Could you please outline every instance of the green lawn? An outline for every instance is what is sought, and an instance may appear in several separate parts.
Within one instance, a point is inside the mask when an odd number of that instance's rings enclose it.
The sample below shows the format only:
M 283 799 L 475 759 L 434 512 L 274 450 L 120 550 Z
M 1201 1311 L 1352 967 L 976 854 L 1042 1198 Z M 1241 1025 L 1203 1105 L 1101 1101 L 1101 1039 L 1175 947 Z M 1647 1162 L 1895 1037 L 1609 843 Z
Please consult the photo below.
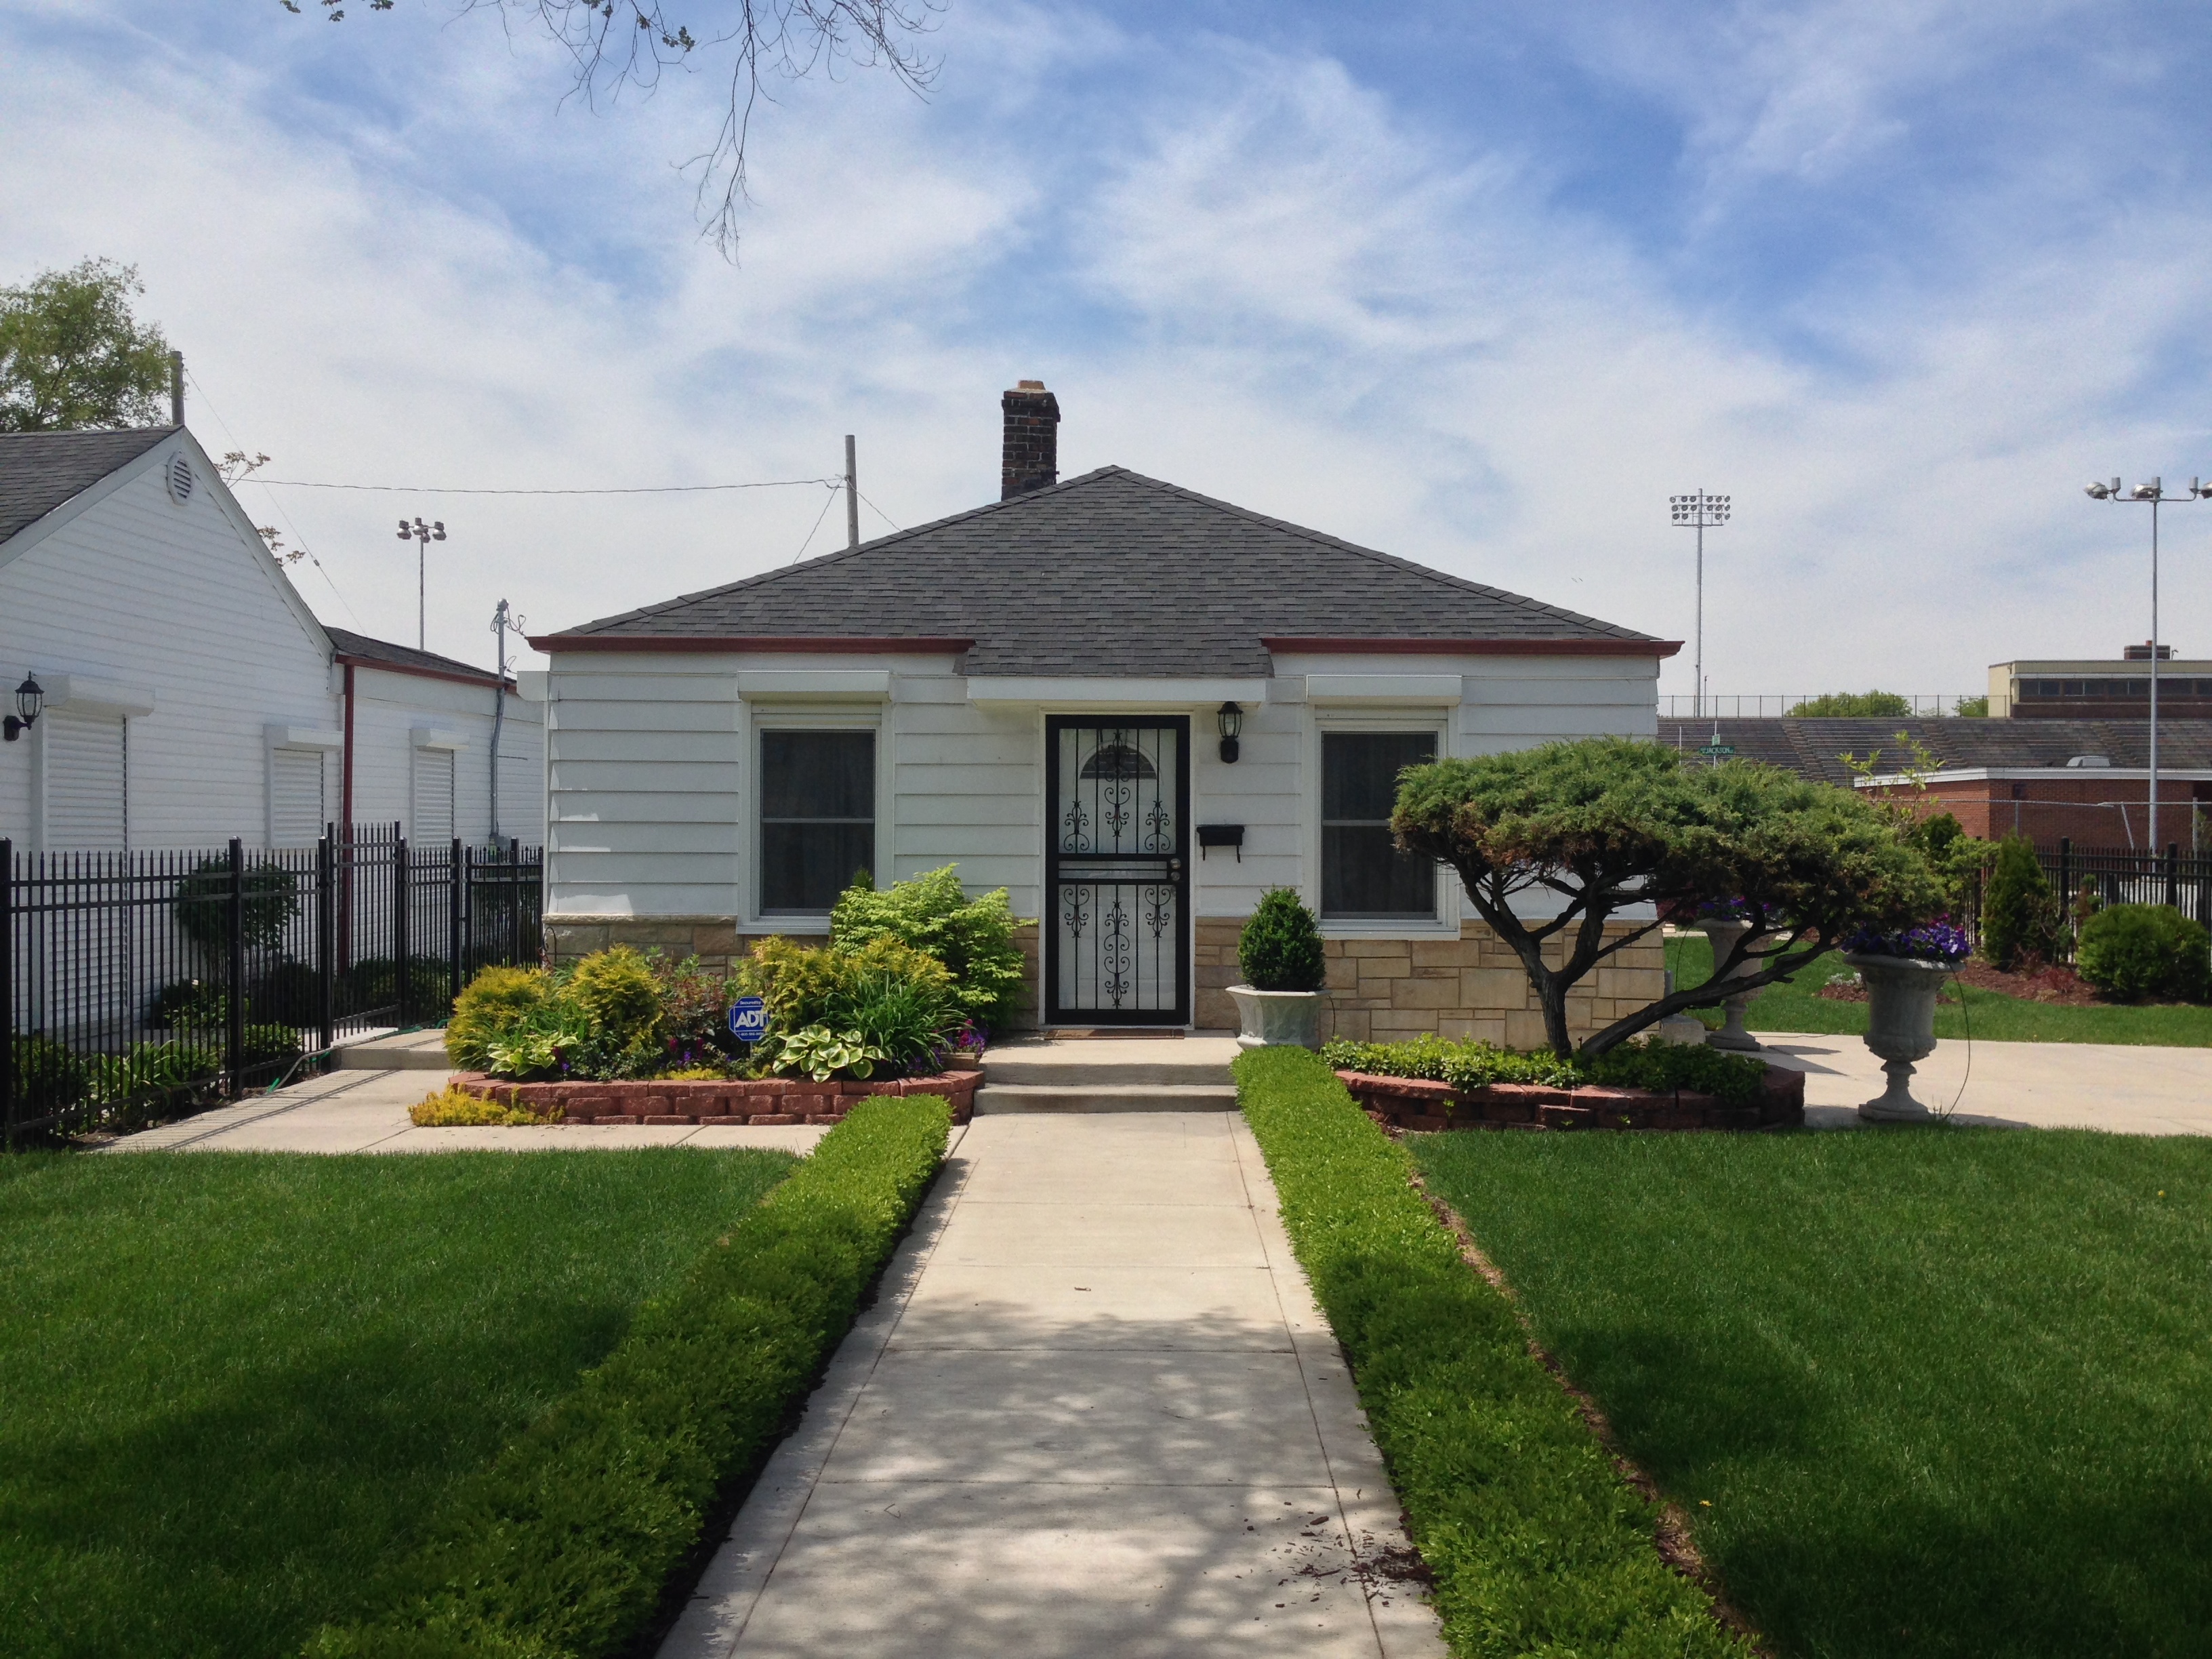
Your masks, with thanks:
M 2026 1042 L 2059 1042 L 2169 1046 L 2212 1046 L 2212 1007 L 2101 1006 L 2085 1007 L 2052 1006 L 1954 985 L 1936 1010 L 1937 1037 Z M 1754 1030 L 1863 1035 L 1867 1029 L 1867 1004 L 1820 999 L 1815 993 L 1831 976 L 1850 971 L 1838 954 L 1821 956 L 1791 981 L 1767 987 L 1756 995 L 1747 1012 L 1746 1026 Z M 1711 975 L 1711 945 L 1702 935 L 1667 940 L 1667 963 L 1682 988 L 1703 984 Z M 1717 1011 L 1696 1011 L 1711 1026 L 1722 1024 Z
M 349 1615 L 454 1478 L 477 1470 L 616 1345 L 642 1301 L 675 1281 L 795 1164 L 781 1152 L 668 1151 L 344 1158 L 264 1155 L 23 1155 L 0 1162 L 0 1644 L 10 1656 L 292 1656 L 322 1620 Z
M 2212 1647 L 2212 1141 L 1953 1128 L 1922 1132 L 1760 1136 L 1459 1133 L 1413 1138 L 1417 1163 L 1502 1268 L 1568 1376 L 1595 1395 L 1627 1449 L 1694 1518 L 1697 1540 L 1731 1597 L 1790 1659 L 2202 1655 Z

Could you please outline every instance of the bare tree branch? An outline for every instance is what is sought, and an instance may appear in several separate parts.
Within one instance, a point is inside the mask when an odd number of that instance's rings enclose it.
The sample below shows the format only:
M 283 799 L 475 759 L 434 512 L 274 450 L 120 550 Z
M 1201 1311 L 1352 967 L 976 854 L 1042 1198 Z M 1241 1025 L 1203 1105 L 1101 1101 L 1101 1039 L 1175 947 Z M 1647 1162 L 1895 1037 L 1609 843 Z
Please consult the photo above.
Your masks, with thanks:
M 512 33 L 517 23 L 561 45 L 572 58 L 573 82 L 569 94 L 594 109 L 631 88 L 650 94 L 665 73 L 726 50 L 732 54 L 727 101 L 719 130 L 710 144 L 684 164 L 700 173 L 696 201 L 708 234 L 726 258 L 735 256 L 738 210 L 747 199 L 747 149 L 754 112 L 776 79 L 799 81 L 820 72 L 834 79 L 840 64 L 860 69 L 882 69 L 918 96 L 927 95 L 939 66 L 916 45 L 947 0 L 453 0 L 459 12 L 495 11 Z M 344 16 L 343 0 L 319 0 L 332 22 Z M 394 0 L 366 0 L 372 10 L 390 10 Z M 278 0 L 287 11 L 301 15 L 301 0 Z

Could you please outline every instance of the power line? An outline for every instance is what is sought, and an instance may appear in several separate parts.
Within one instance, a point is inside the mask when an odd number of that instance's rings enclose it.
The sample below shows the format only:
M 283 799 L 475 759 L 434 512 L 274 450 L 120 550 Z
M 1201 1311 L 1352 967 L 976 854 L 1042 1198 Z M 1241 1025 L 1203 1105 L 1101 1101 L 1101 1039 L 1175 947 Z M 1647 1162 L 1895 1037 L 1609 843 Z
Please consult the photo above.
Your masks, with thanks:
M 832 486 L 825 493 L 823 505 L 807 537 L 792 562 L 794 565 L 803 558 L 815 535 L 843 486 L 843 479 L 821 481 Z
M 305 539 L 281 506 L 281 502 L 272 497 L 270 505 L 293 536 L 295 544 L 321 575 L 357 628 L 364 626 L 358 614 L 318 556 L 307 546 Z M 185 377 L 234 445 L 239 445 L 241 454 L 244 447 L 188 366 L 185 370 Z M 252 479 L 249 475 L 239 482 L 266 482 Z
M 902 528 L 893 520 L 863 492 L 859 492 L 856 486 L 855 491 L 861 501 L 866 505 L 896 532 Z
M 526 488 L 397 486 L 332 482 L 264 479 L 255 481 L 269 486 L 384 493 L 530 496 L 577 496 L 710 492 L 813 485 L 843 486 L 843 478 L 810 478 L 670 486 L 539 489 Z

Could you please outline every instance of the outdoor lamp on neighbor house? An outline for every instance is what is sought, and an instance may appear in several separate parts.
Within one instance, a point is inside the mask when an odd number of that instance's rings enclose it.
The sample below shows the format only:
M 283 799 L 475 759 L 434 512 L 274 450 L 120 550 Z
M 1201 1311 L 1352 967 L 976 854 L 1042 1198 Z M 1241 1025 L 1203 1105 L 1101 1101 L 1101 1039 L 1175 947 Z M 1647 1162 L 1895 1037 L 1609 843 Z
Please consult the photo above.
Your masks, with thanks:
M 1234 763 L 1239 757 L 1239 739 L 1243 717 L 1241 705 L 1232 701 L 1225 701 L 1221 706 L 1217 717 L 1220 741 L 1219 750 L 1220 758 L 1225 763 Z
M 7 742 L 15 741 L 22 732 L 33 726 L 43 708 L 44 692 L 33 677 L 27 675 L 26 680 L 15 690 L 15 697 L 17 713 L 7 716 L 0 725 Z

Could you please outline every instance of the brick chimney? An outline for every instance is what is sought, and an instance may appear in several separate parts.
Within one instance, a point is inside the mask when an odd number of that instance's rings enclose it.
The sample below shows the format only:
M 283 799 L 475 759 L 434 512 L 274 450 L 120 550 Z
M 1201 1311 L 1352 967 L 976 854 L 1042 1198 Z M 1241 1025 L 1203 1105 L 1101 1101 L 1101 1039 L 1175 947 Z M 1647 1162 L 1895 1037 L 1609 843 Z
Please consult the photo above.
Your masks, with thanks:
M 1001 497 L 1004 501 L 1057 483 L 1056 428 L 1060 417 L 1056 399 L 1040 380 L 1024 380 L 1002 395 L 1003 429 Z

